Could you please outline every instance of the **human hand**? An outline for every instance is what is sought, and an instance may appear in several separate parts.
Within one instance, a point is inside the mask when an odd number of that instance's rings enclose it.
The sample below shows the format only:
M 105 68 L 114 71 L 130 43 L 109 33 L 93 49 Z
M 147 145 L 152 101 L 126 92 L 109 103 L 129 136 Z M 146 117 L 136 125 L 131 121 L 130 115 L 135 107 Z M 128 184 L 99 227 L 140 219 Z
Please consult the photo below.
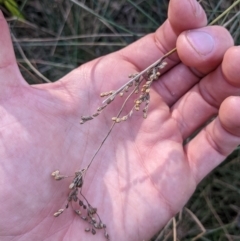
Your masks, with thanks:
M 69 183 L 67 179 L 55 183 L 49 174 L 58 168 L 62 173 L 70 175 L 81 168 L 85 168 L 107 132 L 111 123 L 111 117 L 115 116 L 122 101 L 119 97 L 96 119 L 83 125 L 78 124 L 81 114 L 92 114 L 99 105 L 99 93 L 117 88 L 126 82 L 128 75 L 145 68 L 177 45 L 179 58 L 176 54 L 169 58 L 167 68 L 172 68 L 155 82 L 151 94 L 150 108 L 147 120 L 143 120 L 140 115 L 135 114 L 127 122 L 117 125 L 94 161 L 84 180 L 83 192 L 91 204 L 96 207 L 101 218 L 107 225 L 107 229 L 111 240 L 147 240 L 161 228 L 187 201 L 202 178 L 206 175 L 226 157 L 240 141 L 239 108 L 239 97 L 228 97 L 239 94 L 239 78 L 238 63 L 240 58 L 239 47 L 230 48 L 233 44 L 232 38 L 225 29 L 218 27 L 204 27 L 207 21 L 204 12 L 195 0 L 171 0 L 169 10 L 169 19 L 153 34 L 148 35 L 125 49 L 90 62 L 76 69 L 55 83 L 41 85 L 29 86 L 22 77 L 19 72 L 13 52 L 6 22 L 1 15 L 0 56 L 0 133 L 1 137 L 0 150 L 0 239 L 4 241 L 16 239 L 21 241 L 36 240 L 104 240 L 104 236 L 99 232 L 94 236 L 84 232 L 86 224 L 69 209 L 56 219 L 52 214 L 66 204 Z M 216 113 L 218 117 L 205 128 L 183 148 L 182 142 Z M 187 36 L 197 40 L 199 45 L 195 51 Z M 194 31 L 184 31 L 190 29 L 198 29 Z M 198 31 L 199 36 L 193 36 Z

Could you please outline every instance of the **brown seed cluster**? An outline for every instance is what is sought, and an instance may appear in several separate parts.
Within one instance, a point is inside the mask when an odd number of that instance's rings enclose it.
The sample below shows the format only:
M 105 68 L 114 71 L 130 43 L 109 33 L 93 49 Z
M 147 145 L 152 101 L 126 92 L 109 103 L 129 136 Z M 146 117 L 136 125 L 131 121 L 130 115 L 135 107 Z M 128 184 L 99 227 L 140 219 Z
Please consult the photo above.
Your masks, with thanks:
M 51 175 L 54 177 L 55 180 L 61 180 L 67 177 L 62 175 L 61 175 L 59 170 L 57 170 L 53 172 L 52 173 Z
M 168 64 L 164 61 L 160 61 L 159 63 L 154 66 L 150 68 L 145 72 L 137 73 L 129 75 L 130 81 L 122 87 L 119 90 L 115 91 L 112 90 L 108 92 L 104 92 L 99 95 L 102 97 L 109 97 L 103 103 L 103 105 L 97 108 L 97 112 L 92 115 L 88 116 L 82 116 L 81 119 L 80 124 L 83 124 L 88 121 L 93 119 L 99 115 L 115 98 L 118 94 L 122 97 L 126 93 L 134 86 L 135 90 L 134 93 L 139 95 L 135 101 L 134 100 L 134 105 L 131 111 L 126 115 L 122 117 L 113 117 L 112 119 L 115 123 L 119 123 L 123 121 L 125 121 L 132 115 L 134 110 L 139 111 L 142 104 L 143 103 L 145 103 L 145 107 L 143 109 L 143 118 L 147 118 L 147 114 L 150 101 L 150 88 L 153 81 L 158 79 L 160 76 L 160 69 L 162 69 Z M 144 80 L 146 84 L 143 84 Z M 142 83 L 143 85 L 141 88 Z
M 82 116 L 81 119 L 80 124 L 83 124 L 88 121 L 93 119 L 99 115 L 114 99 L 116 97 L 114 96 L 110 98 L 106 103 L 99 107 L 97 109 L 96 113 L 93 114 L 89 116 Z M 104 93 L 103 94 L 102 92 L 100 96 L 104 97 L 105 96 L 111 95 L 112 93 L 112 91 Z
M 119 123 L 123 121 L 125 121 L 130 117 L 132 116 L 134 110 L 135 111 L 139 111 L 141 107 L 142 104 L 145 103 L 145 105 L 142 110 L 143 114 L 143 118 L 147 118 L 147 114 L 149 106 L 150 100 L 150 89 L 153 82 L 153 81 L 157 80 L 160 76 L 161 75 L 159 70 L 165 67 L 167 63 L 165 62 L 164 62 L 160 64 L 149 70 L 146 77 L 142 76 L 138 79 L 135 82 L 136 90 L 133 92 L 139 96 L 134 100 L 134 105 L 133 107 L 128 114 L 122 117 L 113 117 L 112 119 L 115 123 Z M 132 87 L 132 82 L 130 86 L 130 84 L 125 87 L 123 92 L 120 93 L 120 96 L 123 96 L 125 90 L 126 93 L 131 85 Z M 131 75 L 128 77 L 132 78 L 138 74 L 133 74 L 135 75 Z M 143 85 L 144 80 L 146 80 L 146 81 Z
M 104 236 L 106 240 L 110 240 L 109 237 L 106 226 L 102 221 L 100 217 L 97 212 L 97 208 L 92 207 L 85 197 L 82 193 L 81 191 L 83 184 L 84 175 L 87 169 L 82 169 L 82 170 L 75 172 L 75 174 L 73 179 L 69 186 L 70 191 L 68 195 L 67 202 L 66 206 L 65 204 L 65 209 L 59 209 L 58 211 L 54 213 L 54 216 L 57 217 L 61 215 L 64 211 L 66 209 L 68 209 L 70 203 L 76 215 L 77 215 L 89 225 L 85 228 L 85 232 L 89 232 L 95 235 L 99 229 L 104 231 Z M 69 176 L 67 176 L 61 175 L 59 170 L 52 172 L 52 176 L 53 176 L 55 180 L 61 180 L 67 177 Z M 77 203 L 74 206 L 78 205 L 78 209 L 75 209 L 75 207 L 73 207 L 73 203 Z

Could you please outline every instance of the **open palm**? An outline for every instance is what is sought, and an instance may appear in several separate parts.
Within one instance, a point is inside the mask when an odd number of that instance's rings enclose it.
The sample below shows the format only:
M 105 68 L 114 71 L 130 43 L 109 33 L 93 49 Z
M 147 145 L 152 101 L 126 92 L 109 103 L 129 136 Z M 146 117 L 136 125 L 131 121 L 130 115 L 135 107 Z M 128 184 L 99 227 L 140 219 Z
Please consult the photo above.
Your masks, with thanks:
M 94 153 L 110 128 L 111 118 L 117 114 L 123 100 L 119 96 L 98 118 L 82 125 L 78 124 L 81 115 L 92 114 L 100 104 L 99 93 L 117 88 L 126 82 L 127 76 L 145 68 L 177 44 L 178 53 L 167 59 L 169 71 L 155 83 L 151 92 L 151 105 L 147 120 L 143 120 L 140 113 L 136 113 L 127 121 L 116 126 L 92 164 L 84 180 L 83 193 L 91 204 L 98 209 L 98 213 L 107 227 L 111 240 L 129 240 L 134 241 L 147 240 L 162 227 L 175 213 L 179 211 L 190 197 L 199 181 L 224 159 L 239 142 L 240 130 L 236 117 L 239 113 L 239 97 L 228 97 L 239 94 L 240 76 L 236 65 L 240 60 L 239 47 L 230 48 L 233 44 L 232 39 L 225 29 L 218 27 L 206 27 L 206 16 L 198 4 L 193 0 L 171 0 L 169 10 L 169 19 L 153 34 L 149 35 L 120 51 L 93 61 L 82 66 L 55 83 L 42 85 L 30 86 L 24 81 L 18 70 L 5 20 L 1 17 L 0 24 L 2 32 L 0 38 L 0 79 L 1 83 L 0 100 L 0 239 L 4 241 L 11 240 L 104 240 L 104 234 L 98 233 L 94 236 L 83 231 L 87 224 L 70 209 L 57 218 L 53 217 L 53 213 L 66 204 L 69 183 L 68 178 L 56 183 L 51 177 L 51 171 L 58 170 L 67 175 L 71 175 L 76 171 L 86 167 Z M 215 114 L 219 116 L 184 147 L 181 143 Z M 194 49 L 190 38 L 202 43 L 198 49 Z M 133 106 L 131 100 L 126 108 Z M 201 35 L 196 39 L 195 32 Z M 184 31 L 199 28 L 193 31 Z

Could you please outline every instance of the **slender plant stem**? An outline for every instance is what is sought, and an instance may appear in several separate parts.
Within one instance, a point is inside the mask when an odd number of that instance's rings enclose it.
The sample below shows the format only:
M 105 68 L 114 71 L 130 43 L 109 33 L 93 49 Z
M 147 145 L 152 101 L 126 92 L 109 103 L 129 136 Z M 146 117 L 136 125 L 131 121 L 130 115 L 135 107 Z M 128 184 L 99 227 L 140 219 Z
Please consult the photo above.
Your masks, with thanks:
M 236 19 L 240 14 L 240 11 L 238 11 L 233 17 L 223 24 L 224 25 L 222 26 L 226 28 L 231 22 L 232 24 L 232 21 Z
M 210 21 L 209 25 L 214 25 L 214 24 L 228 13 L 236 6 L 240 3 L 240 0 L 237 0 L 229 7 L 221 14 L 211 22 Z
M 28 66 L 32 69 L 32 71 L 45 81 L 45 82 L 50 83 L 52 82 L 48 79 L 37 70 L 31 63 L 26 56 L 23 50 L 18 42 L 16 42 L 16 45 L 22 57 L 25 61 Z M 16 41 L 16 37 L 12 34 L 14 33 L 11 34 L 14 41 Z
M 104 138 L 100 145 L 93 156 L 88 165 L 86 169 L 87 170 L 88 170 L 94 159 L 107 139 L 110 134 L 116 123 L 115 121 L 114 121 L 105 137 Z M 117 115 L 117 119 L 120 116 L 127 102 L 134 92 L 137 90 L 138 86 L 136 86 L 128 96 L 123 103 L 121 108 Z M 140 85 L 140 82 L 139 83 Z

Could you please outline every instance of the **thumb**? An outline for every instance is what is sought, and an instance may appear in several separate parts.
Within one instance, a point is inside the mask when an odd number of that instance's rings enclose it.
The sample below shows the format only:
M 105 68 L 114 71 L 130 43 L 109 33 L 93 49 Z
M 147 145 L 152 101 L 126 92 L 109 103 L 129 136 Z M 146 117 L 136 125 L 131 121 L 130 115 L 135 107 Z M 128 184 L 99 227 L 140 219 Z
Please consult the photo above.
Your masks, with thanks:
M 234 44 L 233 40 L 229 32 L 225 28 L 218 26 L 209 26 L 191 30 L 185 31 L 181 33 L 177 40 L 177 44 L 176 44 L 179 57 L 184 64 L 190 67 L 196 71 L 201 75 L 204 75 L 212 71 L 221 63 L 226 50 Z
M 2 98 L 2 92 L 4 93 L 6 92 L 4 88 L 4 87 L 16 85 L 26 83 L 22 77 L 18 68 L 13 48 L 10 35 L 8 26 L 6 21 L 4 18 L 3 14 L 0 9 L 0 27 L 1 31 L 0 38 L 0 81 L 3 88 L 2 87 L 0 93 Z

